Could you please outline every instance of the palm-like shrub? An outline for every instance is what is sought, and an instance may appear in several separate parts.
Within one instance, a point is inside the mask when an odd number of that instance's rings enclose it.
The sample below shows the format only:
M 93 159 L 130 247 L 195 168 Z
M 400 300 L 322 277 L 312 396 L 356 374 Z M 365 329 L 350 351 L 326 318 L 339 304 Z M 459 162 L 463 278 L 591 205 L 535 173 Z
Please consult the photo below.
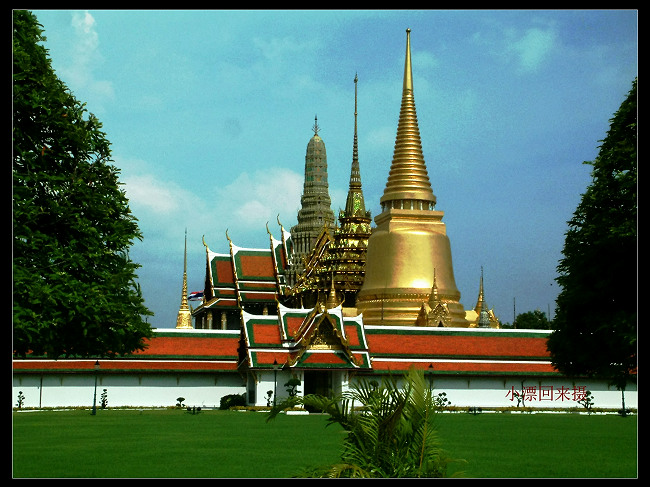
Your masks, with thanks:
M 290 398 L 275 407 L 269 415 L 269 420 L 286 408 L 301 404 L 322 410 L 329 415 L 329 424 L 339 423 L 347 432 L 340 463 L 317 468 L 303 473 L 308 476 L 323 477 L 378 477 L 388 478 L 411 477 L 446 477 L 448 460 L 442 451 L 434 422 L 437 407 L 431 390 L 426 386 L 423 372 L 412 367 L 404 377 L 402 387 L 393 376 L 388 376 L 379 384 L 375 381 L 360 380 L 347 392 L 336 398 L 329 398 L 317 395 Z

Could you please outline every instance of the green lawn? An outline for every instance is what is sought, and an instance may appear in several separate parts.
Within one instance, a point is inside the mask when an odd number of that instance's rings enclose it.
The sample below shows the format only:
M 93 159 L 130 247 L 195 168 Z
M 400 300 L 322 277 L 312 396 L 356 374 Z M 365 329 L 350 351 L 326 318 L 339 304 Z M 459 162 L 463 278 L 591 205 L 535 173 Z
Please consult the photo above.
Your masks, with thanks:
M 266 424 L 266 414 L 251 412 L 204 411 L 195 416 L 180 410 L 99 410 L 94 417 L 86 411 L 13 412 L 13 474 L 14 478 L 37 477 L 257 477 L 261 478 L 290 477 L 305 467 L 337 462 L 344 431 L 337 425 L 326 427 L 326 417 L 321 415 L 297 416 L 280 415 L 276 420 Z M 439 432 L 450 457 L 466 459 L 465 463 L 453 465 L 453 469 L 464 471 L 467 477 L 635 477 L 637 473 L 637 417 L 589 416 L 566 414 L 473 414 L 439 414 Z
M 470 414 L 444 414 L 439 417 L 439 433 L 449 457 L 465 459 L 466 463 L 454 465 L 454 469 L 464 471 L 466 477 L 533 477 L 537 478 L 560 477 L 590 478 L 599 477 L 637 477 L 637 416 L 621 417 L 617 415 L 580 415 L 563 413 L 521 414 L 484 413 L 475 416 Z

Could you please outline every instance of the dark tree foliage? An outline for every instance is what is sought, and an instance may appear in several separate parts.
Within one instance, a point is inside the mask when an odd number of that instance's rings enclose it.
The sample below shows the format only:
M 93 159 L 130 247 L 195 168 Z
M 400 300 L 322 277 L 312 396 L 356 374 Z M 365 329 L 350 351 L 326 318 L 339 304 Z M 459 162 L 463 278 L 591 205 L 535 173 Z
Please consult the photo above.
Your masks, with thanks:
M 547 329 L 551 328 L 551 323 L 544 312 L 538 310 L 521 313 L 517 316 L 514 324 L 514 328 L 525 329 Z
M 574 376 L 588 376 L 608 379 L 621 390 L 625 390 L 625 384 L 635 377 L 637 360 L 637 83 L 635 79 L 631 91 L 610 122 L 610 128 L 595 161 L 585 162 L 592 165 L 592 181 L 570 221 L 556 279 L 561 288 L 558 298 L 553 332 L 548 342 L 553 364 L 563 373 Z
M 62 356 L 113 356 L 144 349 L 144 338 L 152 336 L 151 328 L 143 317 L 152 314 L 145 306 L 134 272 L 140 266 L 129 259 L 128 250 L 134 240 L 142 238 L 135 217 L 131 214 L 127 199 L 118 182 L 118 169 L 112 165 L 109 144 L 98 120 L 84 108 L 55 74 L 45 47 L 42 27 L 30 11 L 13 11 L 13 338 L 14 352 L 18 357 L 30 353 L 56 358 Z

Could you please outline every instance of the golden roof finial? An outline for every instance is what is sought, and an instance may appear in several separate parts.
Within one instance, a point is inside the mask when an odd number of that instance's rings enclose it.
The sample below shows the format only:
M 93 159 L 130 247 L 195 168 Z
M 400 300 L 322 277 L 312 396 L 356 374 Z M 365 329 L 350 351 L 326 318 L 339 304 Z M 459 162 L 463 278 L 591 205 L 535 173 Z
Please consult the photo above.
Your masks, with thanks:
M 176 328 L 192 329 L 191 314 L 189 307 L 187 295 L 187 230 L 185 230 L 184 266 L 183 277 L 182 292 L 181 303 L 177 317 L 177 321 Z
M 406 54 L 404 75 L 403 86 L 403 90 L 408 90 L 413 91 L 412 68 L 411 60 L 410 43 L 410 28 L 406 28 L 407 37 Z
M 421 209 L 428 210 L 435 206 L 436 198 L 432 190 L 422 150 L 413 92 L 413 83 L 410 44 L 410 29 L 407 29 L 407 38 L 402 99 L 393 159 L 384 193 L 380 200 L 383 207 L 386 203 L 395 201 L 395 204 L 388 204 L 386 208 L 415 209 Z
M 337 297 L 335 289 L 334 278 L 334 272 L 332 271 L 331 281 L 331 285 L 329 294 L 326 300 L 326 308 L 329 309 L 335 308 L 339 303 Z

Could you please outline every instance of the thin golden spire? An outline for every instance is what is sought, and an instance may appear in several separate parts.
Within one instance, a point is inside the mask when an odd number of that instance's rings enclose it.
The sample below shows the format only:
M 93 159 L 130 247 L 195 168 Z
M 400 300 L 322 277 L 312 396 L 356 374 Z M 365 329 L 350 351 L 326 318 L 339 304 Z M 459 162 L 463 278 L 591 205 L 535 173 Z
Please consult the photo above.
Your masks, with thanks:
M 481 311 L 485 309 L 487 312 L 487 306 L 485 303 L 484 294 L 483 271 L 483 266 L 481 266 L 481 272 L 480 279 L 479 292 L 476 306 L 475 307 L 475 311 L 480 315 Z
M 359 165 L 358 154 L 357 118 L 357 89 L 358 77 L 355 73 L 354 83 L 355 87 L 354 121 L 353 148 L 353 156 L 351 174 L 349 186 L 350 189 L 361 189 L 361 182 Z
M 393 158 L 384 194 L 380 200 L 383 209 L 395 208 L 400 209 L 429 210 L 435 206 L 436 198 L 432 191 L 422 150 L 413 92 L 413 83 L 410 44 L 410 29 L 407 29 L 406 55 L 405 60 L 403 88 L 401 107 Z
M 434 266 L 433 278 L 433 282 L 430 296 L 429 301 L 429 305 L 432 309 L 433 308 L 437 305 L 439 301 L 439 297 L 437 285 L 436 280 L 436 271 Z
M 187 329 L 192 329 L 191 317 L 191 313 L 188 302 L 187 293 L 187 230 L 185 230 L 184 266 L 183 277 L 182 292 L 181 303 L 178 314 L 176 328 Z
M 410 90 L 412 93 L 413 89 L 412 68 L 410 46 L 410 28 L 406 28 L 407 37 L 406 54 L 404 75 L 403 86 L 403 91 Z
M 349 217 L 356 216 L 364 217 L 366 213 L 364 197 L 363 195 L 358 154 L 357 116 L 357 90 L 358 76 L 355 74 L 354 82 L 355 86 L 354 124 L 353 147 L 353 153 L 349 186 L 346 202 L 345 214 Z

